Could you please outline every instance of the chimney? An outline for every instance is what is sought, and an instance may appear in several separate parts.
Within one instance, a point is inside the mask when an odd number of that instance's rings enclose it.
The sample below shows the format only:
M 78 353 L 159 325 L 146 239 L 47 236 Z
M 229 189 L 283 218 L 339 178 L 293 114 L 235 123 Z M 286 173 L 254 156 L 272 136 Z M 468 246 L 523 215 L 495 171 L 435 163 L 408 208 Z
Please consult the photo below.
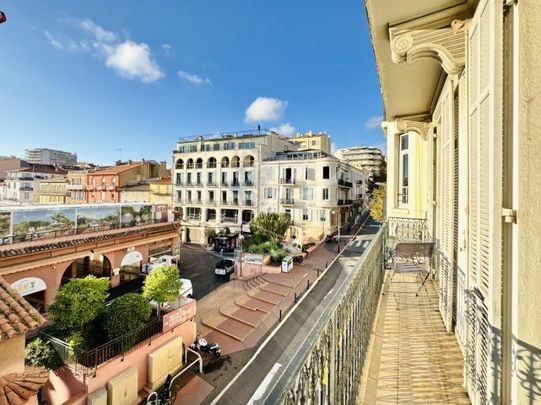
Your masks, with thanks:
M 128 160 L 128 164 L 131 165 L 133 164 L 133 162 L 130 158 L 130 160 Z

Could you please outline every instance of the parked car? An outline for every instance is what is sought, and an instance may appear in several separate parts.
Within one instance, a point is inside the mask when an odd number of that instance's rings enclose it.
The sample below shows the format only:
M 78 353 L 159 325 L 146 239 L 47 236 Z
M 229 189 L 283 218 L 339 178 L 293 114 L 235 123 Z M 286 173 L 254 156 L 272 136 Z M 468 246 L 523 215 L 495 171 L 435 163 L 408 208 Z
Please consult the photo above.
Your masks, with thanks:
M 142 265 L 141 273 L 145 275 L 150 273 L 151 272 L 153 268 L 163 265 L 177 265 L 178 261 L 178 256 L 164 255 L 162 256 L 161 256 L 156 260 L 152 262 Z
M 226 276 L 231 274 L 235 271 L 236 265 L 235 260 L 225 259 L 217 263 L 215 267 L 215 275 L 220 276 Z

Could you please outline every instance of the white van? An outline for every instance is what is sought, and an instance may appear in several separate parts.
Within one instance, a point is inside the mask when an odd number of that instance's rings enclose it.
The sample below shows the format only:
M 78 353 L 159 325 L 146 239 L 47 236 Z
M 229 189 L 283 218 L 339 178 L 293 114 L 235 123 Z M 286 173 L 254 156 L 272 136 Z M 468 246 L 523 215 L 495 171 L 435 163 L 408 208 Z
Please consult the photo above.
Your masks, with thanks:
M 142 268 L 141 273 L 145 275 L 150 273 L 152 270 L 154 268 L 161 265 L 177 265 L 178 261 L 178 256 L 164 255 L 162 256 L 161 256 L 156 260 L 149 263 L 143 265 Z
M 193 288 L 191 280 L 187 279 L 181 279 L 180 280 L 182 284 L 180 289 L 178 298 L 172 302 L 162 303 L 161 308 L 167 311 L 173 310 L 179 308 L 184 303 L 186 299 L 193 299 Z M 150 303 L 153 308 L 157 308 L 157 303 L 155 300 L 151 300 Z

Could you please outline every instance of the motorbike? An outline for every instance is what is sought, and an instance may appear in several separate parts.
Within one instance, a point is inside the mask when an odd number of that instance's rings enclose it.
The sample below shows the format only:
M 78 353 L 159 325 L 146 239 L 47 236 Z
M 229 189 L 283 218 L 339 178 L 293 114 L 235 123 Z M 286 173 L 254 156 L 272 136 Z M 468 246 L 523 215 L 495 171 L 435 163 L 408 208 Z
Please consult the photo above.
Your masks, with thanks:
M 333 235 L 327 235 L 324 242 L 327 244 L 333 243 L 337 243 L 338 241 L 337 237 Z
M 201 337 L 197 337 L 194 341 L 190 347 L 194 350 L 196 350 L 209 355 L 216 359 L 220 358 L 221 354 L 221 349 L 219 343 L 210 343 L 205 339 Z
M 292 262 L 298 263 L 302 263 L 304 259 L 303 255 L 295 255 L 296 256 L 293 256 L 292 260 L 294 261 Z

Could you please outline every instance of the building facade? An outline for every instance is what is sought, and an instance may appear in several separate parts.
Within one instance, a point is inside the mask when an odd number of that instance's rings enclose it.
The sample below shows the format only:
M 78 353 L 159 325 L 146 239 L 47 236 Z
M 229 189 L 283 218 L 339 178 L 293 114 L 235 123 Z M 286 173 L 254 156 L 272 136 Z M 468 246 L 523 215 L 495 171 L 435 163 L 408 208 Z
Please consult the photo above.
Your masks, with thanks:
M 320 150 L 328 154 L 331 154 L 331 139 L 329 135 L 325 132 L 321 132 L 316 134 L 310 131 L 303 134 L 302 133 L 298 134 L 294 137 L 290 138 L 290 141 L 298 145 L 298 150 Z
M 61 175 L 65 175 L 66 171 L 52 166 L 42 165 L 32 165 L 21 169 L 7 171 L 7 176 L 4 182 L 3 193 L 1 200 L 14 204 L 31 204 L 35 202 L 36 196 L 39 189 L 40 181 Z
M 183 220 L 184 228 L 184 239 L 196 242 L 205 242 L 205 232 L 207 228 L 215 228 L 228 227 L 232 230 L 248 230 L 248 224 L 256 213 L 260 200 L 258 184 L 260 184 L 260 168 L 262 160 L 279 151 L 296 149 L 296 145 L 276 133 L 271 132 L 256 134 L 252 133 L 232 134 L 208 137 L 200 137 L 194 140 L 177 142 L 177 147 L 173 154 L 173 208 Z
M 2 156 L 0 159 L 0 181 L 4 180 L 7 176 L 7 170 L 16 170 L 30 166 L 27 162 L 21 159 L 14 156 Z
M 113 203 L 121 201 L 121 192 L 124 187 L 137 185 L 151 179 L 167 177 L 168 173 L 165 162 L 144 161 L 134 162 L 130 161 L 126 164 L 119 163 L 115 166 L 100 170 L 88 173 L 86 181 L 86 195 L 88 203 Z
M 435 276 L 439 286 L 439 309 L 448 332 L 455 335 L 464 357 L 464 385 L 473 404 L 504 403 L 536 403 L 541 401 L 539 367 L 541 348 L 541 319 L 539 315 L 541 276 L 538 265 L 541 248 L 539 202 L 541 195 L 539 183 L 541 143 L 536 135 L 541 127 L 541 107 L 537 95 L 541 90 L 541 83 L 535 73 L 541 62 L 541 38 L 538 22 L 541 17 L 541 3 L 532 0 L 514 1 L 485 0 L 460 2 L 454 5 L 442 0 L 419 3 L 365 0 L 385 109 L 384 129 L 387 139 L 387 213 L 390 221 L 399 217 L 423 226 L 436 244 Z
M 153 204 L 163 204 L 167 205 L 168 209 L 172 209 L 172 182 L 171 177 L 161 179 L 149 181 L 150 189 L 150 202 Z
M 327 234 L 336 231 L 338 224 L 348 219 L 353 205 L 363 205 L 366 183 L 360 171 L 319 150 L 296 151 L 297 145 L 273 132 L 261 135 L 246 134 L 235 136 L 179 142 L 173 156 L 174 171 L 173 184 L 173 209 L 182 216 L 187 240 L 204 243 L 206 230 L 227 227 L 232 231 L 249 231 L 249 222 L 260 212 L 288 212 L 292 219 L 291 234 L 303 239 L 318 239 Z
M 69 170 L 66 176 L 66 202 L 69 204 L 83 204 L 87 202 L 87 192 L 86 188 L 87 182 L 87 176 L 88 170 Z
M 146 203 L 150 202 L 150 185 L 147 183 L 140 183 L 142 184 L 127 185 L 119 187 L 120 193 L 120 202 L 128 202 L 133 203 L 142 202 Z
M 62 166 L 68 166 L 77 164 L 77 155 L 73 153 L 57 150 L 45 148 L 33 148 L 29 149 L 25 149 L 25 159 L 28 163 L 39 164 Z
M 347 164 L 340 162 L 337 158 L 318 150 L 279 152 L 265 159 L 261 164 L 261 173 L 259 187 L 260 202 L 258 206 L 258 212 L 284 212 L 290 215 L 292 222 L 291 234 L 304 243 L 315 240 L 320 240 L 325 236 L 336 231 L 338 226 L 343 225 L 355 211 L 351 208 L 355 206 L 362 207 L 365 203 L 365 193 L 366 180 L 361 171 Z
M 372 177 L 379 174 L 381 165 L 384 160 L 384 156 L 381 150 L 377 147 L 359 146 L 346 148 L 337 150 L 334 154 L 337 158 L 360 170 L 365 172 L 370 177 Z
M 67 186 L 66 179 L 65 176 L 55 177 L 48 179 L 39 181 L 39 187 L 36 194 L 35 201 L 36 204 L 65 204 L 67 197 Z

